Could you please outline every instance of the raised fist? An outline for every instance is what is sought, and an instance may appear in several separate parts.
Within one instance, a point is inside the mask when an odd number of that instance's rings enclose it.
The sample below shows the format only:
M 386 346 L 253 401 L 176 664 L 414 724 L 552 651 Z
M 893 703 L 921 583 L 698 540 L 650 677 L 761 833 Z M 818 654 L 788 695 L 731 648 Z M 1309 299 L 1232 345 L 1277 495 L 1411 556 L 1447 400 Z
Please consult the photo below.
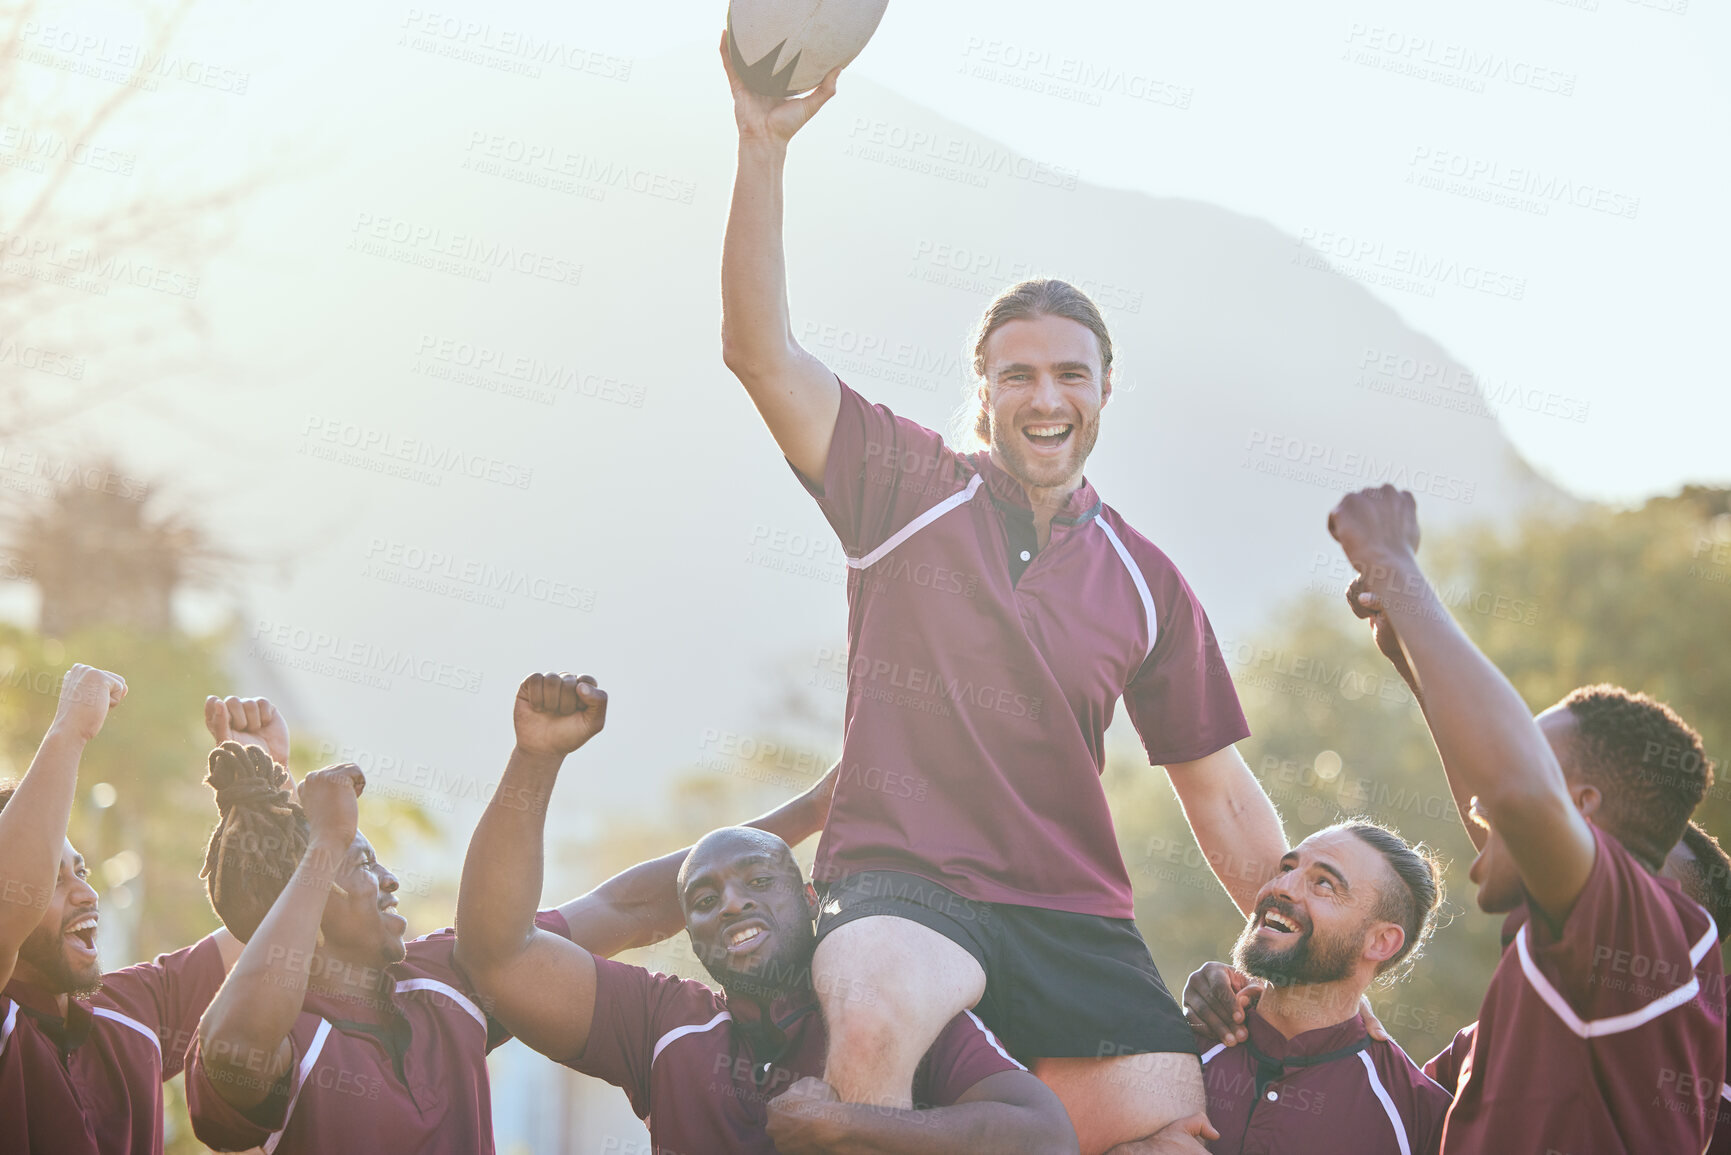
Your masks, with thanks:
M 579 748 L 603 729 L 609 697 L 589 675 L 578 676 L 567 673 L 540 673 L 528 676 L 520 686 L 515 702 L 513 721 L 519 750 L 562 758 Z
M 64 676 L 53 727 L 67 731 L 87 742 L 99 733 L 110 710 L 124 699 L 128 686 L 119 675 L 83 664 L 74 664 Z
M 205 700 L 205 724 L 214 742 L 219 745 L 228 741 L 264 749 L 275 763 L 287 768 L 289 764 L 290 748 L 289 730 L 285 717 L 265 698 L 218 697 L 212 696 Z
M 299 786 L 300 805 L 308 820 L 311 840 L 321 840 L 346 849 L 353 841 L 358 829 L 358 800 L 365 787 L 365 775 L 359 767 L 349 762 L 325 768 L 309 774 Z
M 1346 495 L 1329 515 L 1328 530 L 1341 545 L 1349 561 L 1362 575 L 1379 565 L 1387 565 L 1416 554 L 1420 539 L 1415 500 L 1410 492 L 1386 485 Z

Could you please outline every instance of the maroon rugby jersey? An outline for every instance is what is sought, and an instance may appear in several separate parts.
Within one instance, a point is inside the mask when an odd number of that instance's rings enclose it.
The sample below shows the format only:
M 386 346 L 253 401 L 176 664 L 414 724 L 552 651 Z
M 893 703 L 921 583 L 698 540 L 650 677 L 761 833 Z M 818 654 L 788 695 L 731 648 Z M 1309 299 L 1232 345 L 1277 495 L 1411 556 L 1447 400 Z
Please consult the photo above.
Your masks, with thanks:
M 1559 930 L 1537 912 L 1522 926 L 1497 966 L 1474 1030 L 1457 1038 L 1458 1083 L 1442 1141 L 1445 1155 L 1498 1155 L 1503 1152 L 1564 1152 L 1570 1155 L 1643 1155 L 1703 1152 L 1713 1132 L 1716 1100 L 1702 1097 L 1701 1087 L 1714 1091 L 1724 1082 L 1727 1046 L 1722 969 L 1713 919 L 1674 883 L 1648 872 L 1616 839 L 1595 827 L 1596 859 L 1585 887 Z M 1446 1062 L 1435 1062 L 1434 1070 L 1446 1075 Z
M 804 478 L 848 555 L 849 644 L 844 744 L 838 781 L 813 876 L 828 882 L 868 869 L 899 870 L 924 877 L 968 898 L 1127 919 L 1133 917 L 1131 889 L 1099 778 L 1104 762 L 1104 734 L 1121 696 L 1153 764 L 1195 761 L 1249 735 L 1236 694 L 1204 612 L 1174 564 L 1083 484 L 1053 519 L 1049 544 L 1036 552 L 1029 504 L 1022 487 L 981 452 L 966 456 L 947 448 L 939 434 L 866 401 L 844 385 L 821 488 Z
M 219 946 L 209 937 L 192 946 L 103 976 L 103 990 L 88 1000 L 71 999 L 63 1021 L 52 994 L 15 979 L 0 993 L 0 1152 L 51 1155 L 160 1155 L 163 1149 L 163 1082 L 179 1073 L 199 1019 L 225 976 Z
M 1232 1155 L 1338 1155 L 1350 1135 L 1352 1155 L 1435 1155 L 1451 1095 L 1419 1069 L 1397 1044 L 1372 1039 L 1357 1015 L 1337 1025 L 1306 1032 L 1287 1040 L 1252 1008 L 1245 1013 L 1250 1039 L 1231 1048 L 1198 1031 L 1197 1039 L 1203 1065 L 1207 1115 L 1222 1137 L 1210 1149 Z
M 649 1124 L 653 1151 L 667 1155 L 776 1155 L 766 1132 L 767 1104 L 804 1076 L 822 1077 L 828 1040 L 816 996 L 809 990 L 776 1001 L 769 1015 L 786 1040 L 775 1055 L 756 1055 L 742 1032 L 735 1029 L 735 1018 L 758 1014 L 754 1004 L 731 1007 L 726 997 L 701 983 L 649 972 L 641 968 L 597 957 L 596 1010 L 585 1049 L 565 1064 L 624 1089 L 637 1115 Z M 949 1023 L 921 1062 L 914 1084 L 914 1102 L 921 1107 L 950 1107 L 983 1078 L 1005 1071 L 1023 1069 L 971 1013 L 964 1012 Z
M 196 1041 L 187 1059 L 187 1098 L 196 1137 L 219 1152 L 257 1148 L 283 1155 L 330 1155 L 337 1152 L 388 1152 L 392 1155 L 487 1155 L 494 1150 L 486 1055 L 509 1037 L 481 1011 L 471 983 L 454 962 L 455 933 L 447 930 L 408 942 L 406 960 L 387 969 L 396 982 L 389 998 L 375 1003 L 331 998 L 309 990 L 290 1039 L 293 1056 L 288 1072 L 263 1102 L 249 1111 L 236 1110 L 217 1093 Z M 540 928 L 568 937 L 568 926 L 556 910 L 536 916 Z

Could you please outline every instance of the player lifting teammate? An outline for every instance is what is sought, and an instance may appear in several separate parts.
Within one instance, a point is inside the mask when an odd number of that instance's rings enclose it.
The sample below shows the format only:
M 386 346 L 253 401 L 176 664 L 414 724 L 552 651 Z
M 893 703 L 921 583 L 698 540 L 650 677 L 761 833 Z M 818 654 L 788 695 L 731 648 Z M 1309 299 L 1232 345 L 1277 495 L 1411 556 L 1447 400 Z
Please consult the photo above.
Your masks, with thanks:
M 957 453 L 936 433 L 863 400 L 791 337 L 782 242 L 783 173 L 790 139 L 835 92 L 834 73 L 809 97 L 785 100 L 758 97 L 733 78 L 739 165 L 723 253 L 723 352 L 795 473 L 816 498 L 849 555 L 849 663 L 845 743 L 815 873 L 825 892 L 814 970 L 831 1035 L 825 1077 L 844 1101 L 908 1107 L 915 1068 L 947 1022 L 970 1006 L 1066 1102 L 1087 1155 L 1142 1139 L 1170 1125 L 1195 1133 L 1204 1099 L 1193 1039 L 1134 925 L 1131 888 L 1101 785 L 1105 729 L 1121 697 L 1153 764 L 1165 766 L 1200 844 L 1243 912 L 1286 849 L 1277 814 L 1233 746 L 1249 732 L 1204 612 L 1173 563 L 1097 496 L 1082 474 L 1114 385 L 1112 340 L 1094 303 L 1068 283 L 1046 280 L 1014 286 L 990 305 L 975 345 L 981 452 Z M 966 597 L 918 575 L 958 573 Z M 860 988 L 881 992 L 873 1003 L 835 995 Z

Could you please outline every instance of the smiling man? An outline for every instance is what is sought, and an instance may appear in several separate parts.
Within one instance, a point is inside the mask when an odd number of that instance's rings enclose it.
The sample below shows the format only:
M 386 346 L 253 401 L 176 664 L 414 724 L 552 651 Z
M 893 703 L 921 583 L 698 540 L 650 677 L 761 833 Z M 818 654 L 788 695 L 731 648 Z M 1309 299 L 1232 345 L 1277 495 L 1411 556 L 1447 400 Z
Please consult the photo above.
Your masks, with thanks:
M 517 747 L 469 846 L 459 901 L 458 961 L 473 978 L 490 1014 L 541 1054 L 621 1087 L 650 1129 L 654 1151 L 686 1155 L 816 1155 L 840 1151 L 884 1155 L 1075 1155 L 1075 1136 L 1055 1095 L 1007 1055 L 975 1017 L 959 1013 L 941 1030 L 914 1079 L 915 1110 L 843 1104 L 821 1079 L 827 1036 L 810 972 L 817 902 L 783 838 L 768 830 L 734 826 L 710 833 L 689 850 L 640 865 L 563 908 L 570 939 L 536 929 L 533 919 L 542 881 L 545 808 L 563 760 L 603 727 L 607 699 L 590 678 L 538 674 L 524 684 L 515 711 Z M 720 989 L 612 961 L 605 955 L 655 941 L 682 924 L 695 954 Z M 818 825 L 798 803 L 763 821 L 798 839 Z M 860 987 L 845 997 L 870 1002 L 880 992 Z
M 1113 390 L 1113 342 L 1097 306 L 1072 284 L 1042 278 L 1010 287 L 989 305 L 974 342 L 976 452 L 953 450 L 938 433 L 866 401 L 791 337 L 782 234 L 783 178 L 790 139 L 834 93 L 834 74 L 808 98 L 763 99 L 733 79 L 739 163 L 722 259 L 723 352 L 783 454 L 837 533 L 848 558 L 849 650 L 843 755 L 815 870 L 825 898 L 814 967 L 832 1037 L 825 1076 L 846 1101 L 906 1107 L 919 1060 L 957 1012 L 971 1008 L 1065 1100 L 1088 1155 L 1135 1141 L 1201 1111 L 1203 1093 L 1191 1035 L 1135 927 L 1132 892 L 1100 781 L 1107 728 L 1121 698 L 1152 764 L 1165 767 L 1203 851 L 1243 912 L 1286 848 L 1277 814 L 1233 746 L 1249 732 L 1204 610 L 1171 560 L 1100 498 L 1083 474 Z M 885 992 L 872 1004 L 838 995 L 864 986 Z
M 56 717 L 22 782 L 0 788 L 0 1151 L 90 1155 L 155 1155 L 163 1150 L 163 1082 L 180 1072 L 198 1018 L 241 947 L 232 937 L 220 931 L 183 950 L 104 974 L 97 963 L 101 908 L 84 859 L 65 837 L 82 753 L 127 692 L 120 676 L 79 664 L 65 675 Z M 258 742 L 260 709 L 275 717 L 263 700 L 213 700 L 206 719 L 229 734 L 228 709 L 234 709 L 234 736 Z M 287 727 L 280 728 L 281 742 L 286 760 Z M 252 732 L 243 709 L 251 708 Z
M 1372 1037 L 1358 1013 L 1361 1000 L 1374 982 L 1393 982 L 1411 966 L 1433 929 L 1441 893 L 1440 868 L 1429 852 L 1410 846 L 1390 829 L 1356 819 L 1318 831 L 1286 854 L 1278 875 L 1265 886 L 1233 952 L 1235 971 L 1213 962 L 1192 975 L 1184 1000 L 1198 1022 L 1210 1121 L 1221 1136 L 1213 1149 L 1248 1155 L 1333 1155 L 1350 1134 L 1355 1155 L 1421 1155 L 1437 1151 L 1451 1094 L 1431 1079 L 1391 1040 Z
M 1330 515 L 1328 527 L 1359 576 L 1350 592 L 1354 612 L 1371 619 L 1377 642 L 1415 688 L 1455 800 L 1476 824 L 1477 855 L 1468 874 L 1486 913 L 1525 912 L 1510 948 L 1503 952 L 1461 1060 L 1441 1149 L 1448 1155 L 1555 1149 L 1581 1155 L 1704 1151 L 1714 1130 L 1711 1094 L 1724 1083 L 1726 1060 L 1724 979 L 1714 918 L 1661 871 L 1714 776 L 1696 732 L 1665 704 L 1614 685 L 1583 686 L 1535 717 L 1514 687 L 1460 629 L 1418 565 L 1419 525 L 1413 495 L 1385 486 L 1348 495 Z

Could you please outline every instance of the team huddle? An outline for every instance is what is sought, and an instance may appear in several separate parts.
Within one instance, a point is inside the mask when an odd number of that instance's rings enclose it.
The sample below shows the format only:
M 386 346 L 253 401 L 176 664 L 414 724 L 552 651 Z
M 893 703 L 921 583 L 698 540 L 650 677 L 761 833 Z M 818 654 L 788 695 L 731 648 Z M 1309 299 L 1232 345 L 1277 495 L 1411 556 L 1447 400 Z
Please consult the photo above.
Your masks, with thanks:
M 1476 1020 L 1421 1066 L 1381 1029 L 1365 996 L 1419 966 L 1443 896 L 1437 855 L 1382 824 L 1350 817 L 1289 846 L 1279 814 L 1234 746 L 1250 732 L 1204 610 L 1173 562 L 1099 496 L 1083 474 L 1113 388 L 1113 341 L 1094 302 L 1062 280 L 1023 281 L 991 302 L 975 336 L 974 452 L 857 394 L 792 338 L 781 240 L 788 142 L 835 92 L 836 74 L 803 99 L 752 94 L 729 66 L 739 135 L 738 170 L 722 256 L 723 356 L 847 553 L 849 657 L 842 756 L 822 782 L 770 814 L 635 867 L 557 908 L 541 909 L 546 813 L 564 762 L 603 730 L 609 697 L 589 675 L 530 674 L 513 701 L 515 743 L 464 860 L 455 928 L 407 941 L 396 880 L 359 829 L 360 768 L 339 764 L 293 780 L 287 720 L 265 699 L 209 699 L 207 779 L 217 806 L 202 873 L 222 929 L 186 949 L 105 975 L 97 965 L 98 896 L 67 833 L 82 752 L 127 693 L 121 676 L 78 664 L 66 674 L 56 717 L 27 773 L 0 798 L 0 1152 L 161 1153 L 165 1081 L 182 1072 L 196 1137 L 222 1151 L 466 1155 L 493 1150 L 487 1055 L 513 1035 L 550 1060 L 621 1087 L 661 1155 L 864 1152 L 886 1155 L 1163 1155 L 1205 1151 L 1274 1155 L 1688 1155 L 1731 1151 L 1722 937 L 1731 921 L 1731 861 L 1691 817 L 1713 779 L 1698 733 L 1665 704 L 1613 685 L 1582 686 L 1537 716 L 1455 623 L 1418 565 L 1419 520 L 1413 496 L 1387 487 L 1346 495 L 1325 526 L 1357 574 L 1346 600 L 1419 701 L 1476 856 L 1469 872 L 1481 910 L 1505 915 L 1504 948 Z M 1105 732 L 1121 699 L 1152 765 L 1165 769 L 1203 854 L 1246 921 L 1227 962 L 1203 960 L 1175 999 L 1143 942 L 1104 790 Z M 684 931 L 714 985 L 665 976 L 613 958 Z M 822 833 L 810 880 L 789 847 Z

